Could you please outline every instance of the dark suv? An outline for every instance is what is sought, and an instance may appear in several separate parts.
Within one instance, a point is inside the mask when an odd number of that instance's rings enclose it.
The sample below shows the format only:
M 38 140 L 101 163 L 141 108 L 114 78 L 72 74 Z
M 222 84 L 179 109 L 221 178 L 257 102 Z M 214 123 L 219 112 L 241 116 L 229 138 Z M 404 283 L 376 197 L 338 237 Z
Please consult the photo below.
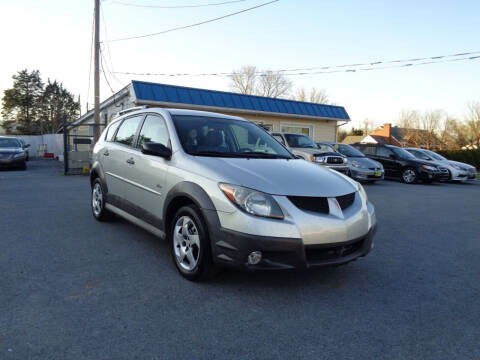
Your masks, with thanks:
M 428 182 L 444 180 L 448 180 L 448 170 L 429 162 L 419 160 L 414 156 L 405 150 L 399 147 L 391 145 L 371 144 L 353 144 L 354 147 L 363 152 L 366 156 L 379 162 L 383 165 L 385 172 L 385 177 L 392 178 L 398 178 L 407 183 L 415 183 L 421 181 Z

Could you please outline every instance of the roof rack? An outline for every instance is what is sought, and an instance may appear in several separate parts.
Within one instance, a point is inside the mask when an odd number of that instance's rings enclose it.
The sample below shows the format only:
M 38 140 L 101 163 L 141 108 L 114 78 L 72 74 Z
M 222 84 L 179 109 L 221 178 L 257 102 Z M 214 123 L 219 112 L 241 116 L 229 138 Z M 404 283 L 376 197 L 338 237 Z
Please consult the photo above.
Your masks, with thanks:
M 150 106 L 146 105 L 142 105 L 144 106 L 139 106 L 126 109 L 122 110 L 117 113 L 115 117 L 118 117 L 128 113 L 131 112 L 139 110 L 148 108 Z

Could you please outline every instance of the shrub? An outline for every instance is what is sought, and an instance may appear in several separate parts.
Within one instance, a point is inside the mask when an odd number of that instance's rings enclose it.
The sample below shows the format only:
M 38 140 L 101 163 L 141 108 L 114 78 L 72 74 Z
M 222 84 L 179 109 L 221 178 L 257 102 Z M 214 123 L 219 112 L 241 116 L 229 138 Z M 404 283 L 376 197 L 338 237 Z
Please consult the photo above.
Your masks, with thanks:
M 480 169 L 480 149 L 475 150 L 446 150 L 438 151 L 438 153 L 450 160 L 462 162 L 469 164 L 476 167 L 478 169 Z

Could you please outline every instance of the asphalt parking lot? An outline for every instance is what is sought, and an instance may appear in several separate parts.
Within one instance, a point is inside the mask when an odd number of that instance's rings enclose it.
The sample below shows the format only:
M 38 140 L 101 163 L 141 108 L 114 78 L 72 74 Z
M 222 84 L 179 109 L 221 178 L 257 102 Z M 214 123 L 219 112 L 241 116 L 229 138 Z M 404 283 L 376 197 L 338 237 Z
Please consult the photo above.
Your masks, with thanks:
M 0 359 L 279 359 L 480 359 L 480 180 L 467 184 L 410 185 L 389 181 L 365 186 L 370 200 L 376 207 L 379 227 L 373 252 L 367 257 L 343 267 L 304 271 L 255 273 L 225 271 L 212 281 L 205 283 L 190 283 L 178 275 L 170 257 L 167 243 L 120 219 L 107 223 L 96 223 L 90 212 L 88 178 L 80 176 L 64 177 L 55 161 L 30 161 L 28 171 L 0 171 Z

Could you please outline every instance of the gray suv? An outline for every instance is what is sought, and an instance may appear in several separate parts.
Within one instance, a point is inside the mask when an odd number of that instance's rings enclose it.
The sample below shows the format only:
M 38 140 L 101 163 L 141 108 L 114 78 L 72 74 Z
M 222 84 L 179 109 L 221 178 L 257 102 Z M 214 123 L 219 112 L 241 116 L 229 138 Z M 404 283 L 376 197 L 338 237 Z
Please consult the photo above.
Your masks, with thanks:
M 124 113 L 109 124 L 94 147 L 91 174 L 91 203 L 93 215 L 97 220 L 104 221 L 116 214 L 167 240 L 170 244 L 173 261 L 181 275 L 191 280 L 209 277 L 220 266 L 254 269 L 284 269 L 343 264 L 365 255 L 371 250 L 376 224 L 375 208 L 368 202 L 366 193 L 360 184 L 339 173 L 296 158 L 262 128 L 245 119 L 214 113 L 173 109 L 145 108 Z

